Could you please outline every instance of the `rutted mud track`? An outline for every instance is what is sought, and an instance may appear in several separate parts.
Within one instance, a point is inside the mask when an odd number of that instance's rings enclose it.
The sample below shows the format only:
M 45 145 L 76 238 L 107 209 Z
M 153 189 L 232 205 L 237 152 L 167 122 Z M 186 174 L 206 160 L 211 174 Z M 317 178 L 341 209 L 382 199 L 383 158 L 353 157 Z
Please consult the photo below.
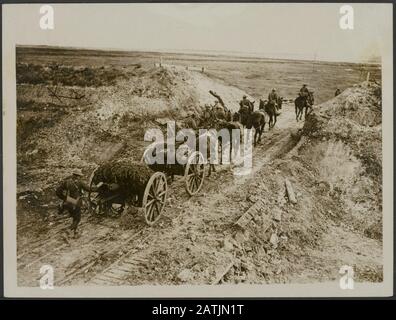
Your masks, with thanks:
M 169 187 L 169 200 L 163 215 L 159 222 L 152 227 L 147 227 L 139 210 L 131 209 L 120 218 L 111 218 L 84 216 L 81 225 L 82 235 L 77 239 L 67 239 L 62 234 L 62 229 L 68 226 L 71 221 L 62 219 L 49 226 L 47 233 L 40 232 L 41 236 L 33 241 L 17 243 L 22 250 L 18 250 L 18 279 L 22 285 L 36 286 L 40 267 L 44 264 L 51 264 L 55 270 L 55 285 L 59 286 L 84 284 L 93 285 L 111 285 L 170 284 L 180 283 L 201 284 L 217 283 L 221 278 L 224 283 L 223 273 L 236 256 L 232 250 L 227 250 L 224 241 L 237 231 L 234 222 L 255 202 L 249 196 L 251 191 L 268 183 L 258 177 L 262 176 L 274 179 L 274 175 L 282 175 L 279 166 L 274 166 L 273 161 L 286 155 L 298 143 L 291 137 L 303 124 L 295 123 L 293 106 L 286 105 L 276 127 L 270 131 L 266 130 L 261 143 L 254 150 L 252 175 L 235 177 L 228 166 L 220 166 L 212 176 L 206 179 L 199 195 L 190 198 L 185 191 L 182 179 L 178 179 Z M 317 248 L 307 248 L 307 253 L 299 256 L 291 250 L 286 256 L 286 260 L 269 250 L 270 261 L 266 267 L 264 263 L 254 268 L 274 270 L 260 277 L 233 279 L 231 283 L 239 282 L 256 283 L 287 282 L 291 281 L 308 282 L 314 279 L 329 280 L 337 278 L 338 266 L 346 263 L 370 267 L 361 272 L 375 273 L 376 267 L 381 265 L 382 255 L 381 249 L 376 240 L 369 239 L 343 225 L 333 224 L 318 239 Z M 239 249 L 249 256 L 248 248 L 244 246 Z M 276 208 L 269 203 L 267 209 L 271 212 Z M 206 259 L 207 268 L 201 265 L 202 259 Z M 278 191 L 274 189 L 274 195 L 279 197 Z M 246 268 L 252 268 L 246 261 Z M 233 242 L 233 246 L 238 246 L 238 242 Z
M 254 149 L 252 174 L 246 176 L 236 177 L 229 166 L 217 166 L 217 172 L 206 178 L 199 194 L 190 198 L 185 190 L 183 178 L 178 178 L 169 187 L 168 200 L 162 218 L 152 227 L 147 226 L 139 209 L 130 208 L 118 218 L 84 215 L 80 224 L 80 236 L 76 239 L 68 238 L 63 231 L 71 225 L 70 217 L 57 215 L 52 186 L 72 167 L 84 167 L 87 172 L 99 156 L 111 157 L 121 152 L 122 156 L 140 158 L 137 151 L 145 147 L 140 139 L 142 132 L 130 132 L 138 127 L 143 130 L 143 123 L 127 116 L 137 111 L 134 106 L 152 108 L 152 96 L 158 90 L 164 94 L 171 92 L 170 88 L 143 86 L 147 96 L 136 98 L 136 93 L 127 91 L 141 81 L 120 82 L 115 89 L 103 89 L 102 98 L 112 94 L 112 98 L 86 111 L 82 109 L 60 121 L 57 137 L 51 128 L 37 134 L 21 153 L 28 161 L 19 170 L 21 182 L 19 186 L 17 240 L 18 285 L 23 286 L 37 286 L 41 266 L 48 264 L 54 267 L 56 287 L 82 284 L 97 285 L 252 283 L 314 282 L 338 279 L 339 267 L 346 264 L 354 266 L 358 280 L 382 282 L 382 264 L 381 221 L 377 225 L 371 223 L 381 214 L 379 190 L 370 180 L 362 180 L 361 161 L 353 157 L 350 146 L 362 152 L 359 140 L 371 138 L 367 155 L 381 155 L 377 145 L 380 114 L 373 104 L 372 97 L 361 87 L 328 104 L 328 111 L 339 110 L 343 115 L 335 114 L 325 134 L 318 128 L 319 139 L 308 133 L 305 147 L 297 132 L 305 123 L 295 121 L 294 105 L 285 104 L 275 128 L 269 131 L 267 126 L 260 145 Z M 141 75 L 150 84 L 157 77 L 170 80 L 177 99 L 154 100 L 158 109 L 168 103 L 170 110 L 179 105 L 191 111 L 190 106 L 213 102 L 208 90 L 213 89 L 227 100 L 226 105 L 234 112 L 238 107 L 238 100 L 244 92 L 200 73 L 177 70 L 169 72 L 155 69 Z M 245 229 L 241 229 L 234 224 L 248 209 L 258 204 L 262 207 Z M 49 150 L 47 162 L 31 164 L 29 157 L 40 155 L 40 143 L 65 148 Z M 298 203 L 292 206 L 285 197 L 284 180 L 287 176 L 295 187 Z M 71 141 L 83 137 L 81 144 L 59 141 L 71 125 L 87 130 L 70 137 Z M 350 184 L 357 188 L 353 199 L 348 192 L 341 193 L 331 182 L 348 189 Z M 375 157 L 368 157 L 370 169 L 377 170 Z M 95 128 L 99 125 L 103 126 L 104 141 Z M 345 109 L 357 118 L 345 119 Z M 351 172 L 346 182 L 338 181 Z M 352 112 L 363 109 L 364 103 L 367 113 Z M 331 134 L 339 130 L 342 139 Z M 337 168 L 338 163 L 344 163 L 346 168 Z M 131 95 L 138 100 L 131 103 Z M 351 141 L 342 144 L 345 137 Z M 373 234 L 365 236 L 366 229 Z M 164 119 L 173 117 L 169 112 Z M 69 152 L 68 146 L 77 147 Z M 373 119 L 375 123 L 364 123 Z M 349 127 L 352 120 L 355 127 Z M 87 139 L 87 131 L 92 139 Z
M 178 230 L 182 227 L 186 217 L 194 215 L 195 219 L 193 228 L 198 229 L 208 224 L 208 219 L 218 218 L 217 226 L 222 229 L 230 227 L 239 217 L 242 213 L 237 210 L 233 212 L 227 212 L 231 204 L 224 208 L 215 205 L 220 202 L 224 202 L 235 190 L 255 181 L 252 175 L 236 178 L 227 165 L 217 167 L 217 172 L 210 177 L 206 177 L 203 188 L 198 196 L 189 197 L 185 191 L 182 178 L 177 179 L 169 188 L 169 202 L 160 221 L 152 227 L 146 226 L 139 210 L 132 209 L 123 213 L 123 217 L 119 218 L 84 216 L 80 225 L 81 235 L 78 239 L 69 239 L 64 236 L 63 229 L 68 227 L 70 222 L 68 218 L 60 218 L 49 226 L 48 231 L 33 241 L 19 241 L 18 246 L 22 249 L 18 251 L 18 277 L 21 283 L 31 285 L 38 285 L 32 274 L 39 276 L 39 270 L 42 265 L 49 264 L 55 268 L 55 285 L 73 285 L 83 283 L 103 284 L 107 285 L 125 283 L 144 283 L 144 272 L 138 272 L 138 279 L 134 278 L 137 269 L 149 267 L 153 252 L 166 242 L 170 251 L 174 241 L 178 242 Z M 255 148 L 253 159 L 253 174 L 279 154 L 290 144 L 290 132 L 299 126 L 295 121 L 291 106 L 285 106 L 285 111 L 279 119 L 277 125 L 273 130 L 269 131 L 267 127 L 262 139 L 262 143 Z M 18 227 L 18 234 L 31 227 L 34 223 Z M 122 225 L 127 223 L 127 228 Z M 196 234 L 198 238 L 202 235 Z

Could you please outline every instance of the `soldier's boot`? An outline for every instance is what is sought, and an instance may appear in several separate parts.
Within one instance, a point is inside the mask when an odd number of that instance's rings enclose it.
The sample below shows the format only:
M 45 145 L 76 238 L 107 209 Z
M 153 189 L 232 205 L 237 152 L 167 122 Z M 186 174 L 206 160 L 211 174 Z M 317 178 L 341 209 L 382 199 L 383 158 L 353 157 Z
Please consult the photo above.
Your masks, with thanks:
M 78 236 L 77 228 L 79 223 L 81 219 L 81 212 L 80 208 L 76 208 L 73 213 L 72 216 L 72 218 L 73 220 L 71 225 L 70 228 L 73 232 L 73 237 L 75 238 L 79 237 Z

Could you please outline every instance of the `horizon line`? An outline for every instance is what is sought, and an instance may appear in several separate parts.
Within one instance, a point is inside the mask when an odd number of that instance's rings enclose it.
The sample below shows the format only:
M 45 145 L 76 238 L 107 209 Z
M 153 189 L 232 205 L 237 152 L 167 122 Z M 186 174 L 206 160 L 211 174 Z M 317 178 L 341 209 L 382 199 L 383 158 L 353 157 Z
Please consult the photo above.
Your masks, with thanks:
M 73 46 L 29 44 L 16 44 L 16 47 L 45 48 L 61 49 L 78 50 L 112 52 L 122 52 L 129 53 L 138 52 L 147 53 L 170 54 L 175 53 L 189 55 L 193 54 L 203 56 L 217 56 L 238 58 L 245 59 L 254 59 L 281 60 L 303 61 L 307 62 L 342 63 L 366 64 L 381 65 L 381 56 L 376 56 L 372 59 L 354 61 L 350 60 L 337 60 L 314 58 L 316 59 L 308 58 L 275 58 L 269 54 L 257 52 L 244 52 L 236 51 L 201 49 L 203 50 L 191 49 L 150 49 L 146 48 L 136 49 L 101 47 L 87 47 Z M 284 53 L 279 53 L 279 55 L 288 55 Z

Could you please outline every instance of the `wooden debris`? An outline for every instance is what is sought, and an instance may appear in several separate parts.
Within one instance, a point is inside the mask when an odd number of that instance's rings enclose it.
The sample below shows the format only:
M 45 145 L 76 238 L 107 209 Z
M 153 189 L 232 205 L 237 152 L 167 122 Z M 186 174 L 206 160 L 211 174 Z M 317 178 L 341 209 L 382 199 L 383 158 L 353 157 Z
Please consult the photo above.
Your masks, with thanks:
M 217 99 L 223 108 L 225 108 L 225 105 L 221 97 L 215 92 L 211 90 L 209 90 L 209 93 Z
M 240 217 L 236 223 L 238 225 L 243 228 L 245 228 L 248 223 L 253 219 L 253 216 L 250 215 L 249 211 L 247 211 Z
M 231 260 L 231 264 L 230 262 L 226 267 L 220 274 L 212 283 L 212 285 L 215 285 L 219 283 L 230 270 L 234 265 L 235 263 L 234 259 L 232 262 Z
M 261 211 L 265 206 L 264 202 L 260 199 L 252 205 L 238 220 L 236 223 L 239 226 L 243 228 L 245 228 L 248 223 L 259 213 L 261 212 Z
M 261 209 L 264 205 L 263 201 L 260 199 L 251 206 L 238 220 L 235 224 L 236 224 L 242 228 L 245 228 L 246 226 L 254 217 L 256 215 L 260 212 Z
M 271 237 L 270 238 L 270 242 L 273 246 L 275 248 L 279 247 L 278 246 L 279 239 L 276 233 L 272 233 Z
M 73 89 L 71 89 L 71 90 L 73 94 L 72 96 L 61 95 L 57 93 L 58 89 L 58 87 L 55 87 L 55 90 L 50 89 L 52 88 L 47 87 L 47 90 L 50 92 L 49 95 L 56 98 L 62 103 L 64 102 L 60 98 L 71 99 L 79 100 L 85 97 L 85 95 L 83 94 L 79 94 Z
M 50 92 L 50 96 L 53 97 L 57 98 L 60 103 L 64 103 L 63 102 L 57 94 L 56 92 L 57 90 L 57 86 L 54 91 L 52 90 L 48 87 L 47 86 L 47 90 Z
M 282 214 L 282 212 L 280 208 L 274 208 L 273 213 L 273 217 L 272 217 L 274 221 L 279 222 L 281 222 Z
M 286 177 L 285 182 L 286 190 L 288 198 L 291 203 L 296 204 L 297 202 L 293 188 L 291 183 Z

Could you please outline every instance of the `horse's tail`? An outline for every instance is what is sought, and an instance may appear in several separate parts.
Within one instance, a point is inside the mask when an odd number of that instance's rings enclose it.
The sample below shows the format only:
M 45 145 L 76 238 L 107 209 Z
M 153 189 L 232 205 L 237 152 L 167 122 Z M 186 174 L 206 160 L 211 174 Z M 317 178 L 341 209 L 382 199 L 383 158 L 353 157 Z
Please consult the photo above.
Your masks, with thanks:
M 266 115 L 263 113 L 262 114 L 262 124 L 260 130 L 261 134 L 262 133 L 264 132 L 265 124 L 268 122 L 267 119 Z

